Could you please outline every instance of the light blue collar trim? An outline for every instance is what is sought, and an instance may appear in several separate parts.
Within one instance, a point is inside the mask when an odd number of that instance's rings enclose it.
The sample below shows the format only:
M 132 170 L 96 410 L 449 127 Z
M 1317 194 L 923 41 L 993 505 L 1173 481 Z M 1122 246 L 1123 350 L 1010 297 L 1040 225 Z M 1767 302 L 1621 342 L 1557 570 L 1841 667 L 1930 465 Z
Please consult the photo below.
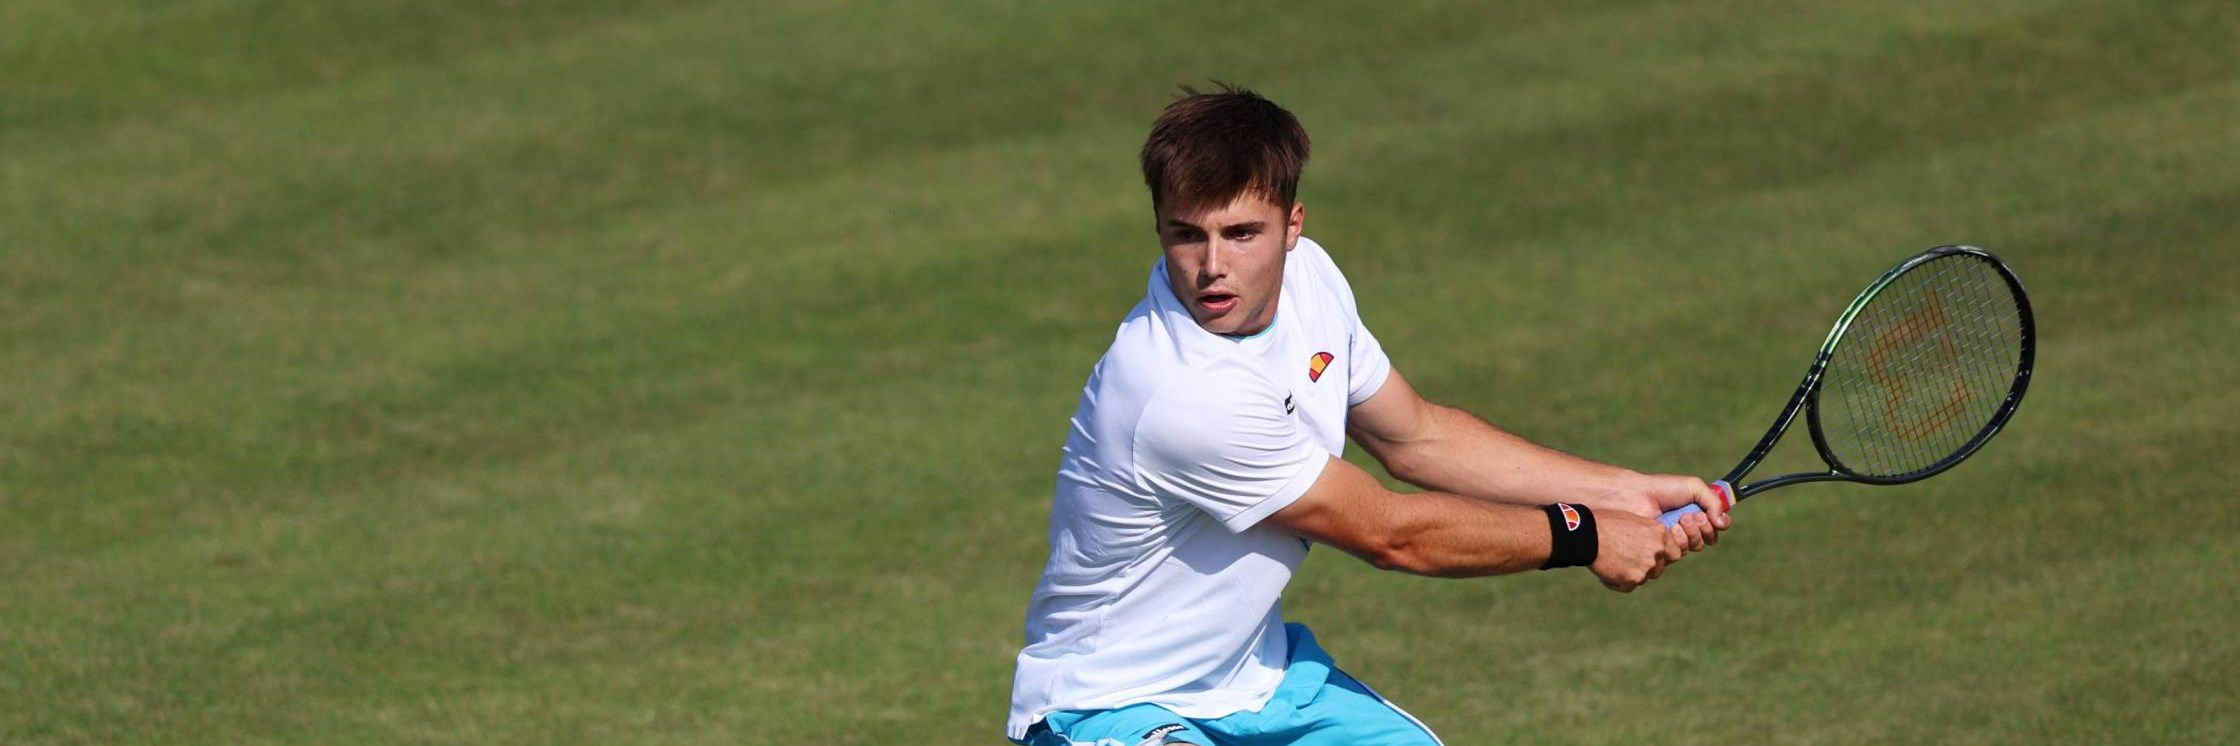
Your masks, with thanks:
M 1223 335 L 1215 335 L 1231 341 L 1242 342 L 1261 338 L 1267 335 L 1275 329 L 1281 318 L 1280 303 L 1279 307 L 1268 325 L 1259 332 L 1245 336 Z

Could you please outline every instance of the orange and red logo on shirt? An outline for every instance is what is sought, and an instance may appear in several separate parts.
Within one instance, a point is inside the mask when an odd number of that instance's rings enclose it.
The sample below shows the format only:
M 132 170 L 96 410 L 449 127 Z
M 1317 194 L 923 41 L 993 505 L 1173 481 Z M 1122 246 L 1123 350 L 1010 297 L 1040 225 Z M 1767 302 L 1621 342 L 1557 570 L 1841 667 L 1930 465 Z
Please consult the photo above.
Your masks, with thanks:
M 1317 382 L 1334 357 L 1330 352 L 1319 352 L 1310 357 L 1309 372 L 1310 382 Z
M 1567 531 L 1575 531 L 1580 527 L 1581 521 L 1579 514 L 1572 506 L 1562 503 L 1555 503 L 1564 518 Z

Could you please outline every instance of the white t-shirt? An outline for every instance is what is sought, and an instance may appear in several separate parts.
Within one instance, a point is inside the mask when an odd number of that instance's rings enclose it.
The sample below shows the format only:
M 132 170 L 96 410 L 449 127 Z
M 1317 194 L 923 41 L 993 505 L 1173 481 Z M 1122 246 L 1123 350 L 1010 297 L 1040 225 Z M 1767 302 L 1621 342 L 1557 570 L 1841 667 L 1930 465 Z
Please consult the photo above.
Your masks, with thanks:
M 1203 330 L 1168 285 L 1163 260 L 1151 269 L 1146 297 L 1130 312 L 1084 388 L 1063 453 L 1048 532 L 1051 553 L 1026 613 L 1026 644 L 1018 659 L 1007 733 L 1017 739 L 1048 713 L 1154 703 L 1190 718 L 1212 718 L 1260 708 L 1270 698 L 1288 663 L 1279 596 L 1308 550 L 1306 540 L 1260 520 L 1297 500 L 1344 447 L 1346 411 L 1377 393 L 1391 364 L 1358 315 L 1349 285 L 1322 247 L 1303 237 L 1287 256 L 1276 316 L 1269 328 L 1252 337 L 1230 338 Z

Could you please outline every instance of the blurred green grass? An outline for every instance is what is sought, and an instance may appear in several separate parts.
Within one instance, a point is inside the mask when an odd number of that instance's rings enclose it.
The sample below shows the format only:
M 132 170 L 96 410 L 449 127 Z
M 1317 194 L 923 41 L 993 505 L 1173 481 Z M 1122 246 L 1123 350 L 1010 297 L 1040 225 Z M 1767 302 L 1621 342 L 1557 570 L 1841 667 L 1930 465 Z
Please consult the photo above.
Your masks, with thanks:
M 2032 286 L 2043 335 L 2039 376 L 2015 426 L 1973 462 L 1934 482 L 1888 490 L 1815 486 L 1751 504 L 1728 543 L 1624 598 L 1570 574 L 1452 582 L 1392 576 L 1319 552 L 1286 600 L 1349 667 L 1437 727 L 1448 742 L 2223 743 L 2240 738 L 2233 484 L 2240 291 L 2231 238 L 2240 227 L 2240 12 L 2228 2 L 1604 2 L 1519 6 L 1187 5 L 385 1 L 320 5 L 230 0 L 90 4 L 27 0 L 0 7 L 0 445 L 0 740 L 12 743 L 412 743 L 997 742 L 1022 608 L 1043 556 L 1042 525 L 1064 416 L 1154 255 L 1131 155 L 1174 84 L 1220 78 L 1255 86 L 1299 113 L 1317 142 L 1306 185 L 1310 233 L 1334 251 L 1394 359 L 1426 392 L 1550 444 L 1642 469 L 1711 473 L 1752 442 L 1848 295 L 1895 259 L 1939 242 L 1998 250 Z

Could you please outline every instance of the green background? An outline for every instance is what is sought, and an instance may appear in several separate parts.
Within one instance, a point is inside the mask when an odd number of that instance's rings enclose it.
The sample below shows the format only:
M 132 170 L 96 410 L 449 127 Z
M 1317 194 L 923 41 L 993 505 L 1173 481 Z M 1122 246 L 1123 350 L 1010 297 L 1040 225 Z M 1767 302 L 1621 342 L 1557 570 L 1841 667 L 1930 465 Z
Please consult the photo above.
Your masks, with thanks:
M 1338 258 L 1389 353 L 1425 393 L 1553 446 L 1645 470 L 1716 474 L 1758 438 L 1843 302 L 1891 262 L 1937 243 L 1972 243 L 2002 253 L 2034 291 L 2041 334 L 2038 376 L 2012 429 L 1947 477 L 1904 487 L 1800 486 L 1745 505 L 1728 540 L 1635 595 L 1610 594 L 1578 571 L 1450 582 L 1380 573 L 1334 551 L 1316 552 L 1285 599 L 1348 668 L 1438 728 L 1449 743 L 2229 743 L 2240 739 L 2239 509 L 2240 384 L 2240 4 L 2209 1 L 1362 3 L 914 3 L 367 0 L 349 3 L 10 0 L 0 10 L 0 743 L 999 743 L 1024 604 L 1040 567 L 1052 472 L 1079 386 L 1140 289 L 1156 248 L 1133 154 L 1175 85 L 1218 78 L 1252 86 L 1294 110 L 1313 134 L 1308 231 Z

